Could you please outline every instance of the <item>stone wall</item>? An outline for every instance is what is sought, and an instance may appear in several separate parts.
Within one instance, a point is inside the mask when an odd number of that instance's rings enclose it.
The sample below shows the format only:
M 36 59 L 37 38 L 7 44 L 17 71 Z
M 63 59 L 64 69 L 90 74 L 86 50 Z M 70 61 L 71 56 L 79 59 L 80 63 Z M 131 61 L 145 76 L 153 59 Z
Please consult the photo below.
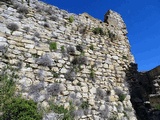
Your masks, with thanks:
M 96 19 L 85 13 L 78 15 L 76 15 L 60 9 L 35 0 L 30 0 L 29 7 L 25 0 L 23 4 L 19 1 L 14 1 L 13 4 L 8 4 L 1 1 L 0 5 L 0 68 L 1 70 L 8 65 L 16 69 L 15 73 L 19 76 L 16 80 L 17 84 L 17 92 L 27 99 L 32 99 L 37 102 L 38 102 L 44 107 L 48 107 L 51 100 L 54 104 L 62 105 L 66 108 L 69 108 L 70 100 L 75 107 L 75 119 L 93 119 L 97 120 L 102 119 L 111 119 L 116 118 L 119 120 L 135 120 L 136 118 L 130 101 L 130 97 L 128 87 L 125 81 L 126 71 L 130 63 L 135 61 L 130 51 L 130 47 L 127 36 L 126 37 L 127 32 L 125 24 L 119 14 L 111 10 L 108 11 L 105 16 L 105 22 Z M 82 107 L 82 103 L 87 103 L 87 107 Z
M 160 102 L 160 82 L 159 67 L 157 67 L 151 70 L 144 72 L 138 72 L 137 69 L 138 69 L 137 64 L 133 63 L 131 63 L 128 71 L 127 72 L 127 80 L 130 87 L 129 88 L 131 97 L 131 101 L 134 108 L 136 112 L 137 119 L 140 120 L 158 120 L 160 117 L 160 106 L 159 108 Z
M 150 79 L 156 79 L 159 74 L 160 76 L 160 66 L 158 66 L 154 68 L 153 69 L 148 71 L 147 74 L 149 75 Z

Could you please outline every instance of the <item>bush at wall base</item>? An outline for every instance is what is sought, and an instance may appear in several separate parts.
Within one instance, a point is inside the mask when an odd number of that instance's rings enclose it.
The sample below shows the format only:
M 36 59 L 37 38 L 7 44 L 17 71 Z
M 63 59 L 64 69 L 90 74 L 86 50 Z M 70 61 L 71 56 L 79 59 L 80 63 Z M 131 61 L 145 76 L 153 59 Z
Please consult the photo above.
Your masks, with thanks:
M 0 119 L 5 120 L 41 120 L 42 118 L 42 114 L 37 111 L 37 103 L 36 103 L 32 100 L 28 100 L 18 97 L 13 97 L 12 99 L 8 100 L 4 103 L 3 112 L 3 114 L 0 118 Z

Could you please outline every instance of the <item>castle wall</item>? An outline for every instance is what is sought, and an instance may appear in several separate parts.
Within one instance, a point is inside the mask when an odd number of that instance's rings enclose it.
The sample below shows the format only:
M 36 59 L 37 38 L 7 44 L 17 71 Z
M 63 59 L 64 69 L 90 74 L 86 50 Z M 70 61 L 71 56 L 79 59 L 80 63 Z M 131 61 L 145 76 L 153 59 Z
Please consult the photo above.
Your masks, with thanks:
M 41 2 L 31 0 L 30 6 L 27 6 L 28 12 L 23 12 L 14 7 L 21 2 L 16 2 L 12 5 L 7 6 L 6 4 L 0 6 L 0 67 L 1 71 L 6 65 L 11 66 L 16 69 L 15 73 L 19 76 L 16 80 L 17 82 L 17 91 L 22 93 L 22 96 L 40 103 L 44 107 L 49 107 L 49 100 L 56 104 L 62 105 L 66 108 L 68 108 L 71 100 L 75 108 L 75 114 L 76 118 L 85 119 L 93 119 L 97 120 L 102 118 L 107 119 L 115 117 L 120 120 L 125 119 L 133 120 L 136 119 L 134 113 L 130 99 L 128 87 L 125 81 L 126 70 L 128 69 L 130 63 L 135 61 L 130 51 L 130 47 L 128 39 L 126 35 L 127 33 L 125 24 L 119 14 L 110 10 L 105 16 L 105 23 L 92 17 L 86 13 L 78 15 L 76 15 L 60 9 L 54 6 L 47 5 Z M 82 103 L 86 102 L 89 106 L 86 108 L 82 108 Z M 14 29 L 15 26 L 11 23 L 18 25 L 18 29 Z M 25 2 L 24 5 L 28 5 Z

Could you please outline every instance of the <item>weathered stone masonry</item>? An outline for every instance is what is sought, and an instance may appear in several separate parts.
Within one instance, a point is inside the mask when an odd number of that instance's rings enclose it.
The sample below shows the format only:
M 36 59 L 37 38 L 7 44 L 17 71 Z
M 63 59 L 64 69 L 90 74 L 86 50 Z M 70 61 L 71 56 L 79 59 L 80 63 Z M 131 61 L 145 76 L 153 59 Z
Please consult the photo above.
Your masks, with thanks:
M 129 87 L 130 89 L 131 101 L 134 108 L 136 112 L 137 119 L 140 120 L 159 120 L 160 116 L 159 103 L 160 105 L 160 77 L 159 79 L 160 71 L 160 66 L 158 66 L 151 70 L 144 72 L 138 72 L 137 69 L 137 64 L 133 63 L 131 63 L 128 71 L 126 77 L 127 75 L 127 80 L 130 87 Z
M 128 87 L 125 81 L 126 73 L 125 73 L 128 68 L 130 63 L 135 61 L 130 51 L 130 47 L 127 36 L 126 37 L 127 32 L 125 24 L 119 14 L 111 10 L 108 11 L 105 16 L 105 23 L 92 17 L 86 13 L 78 15 L 76 15 L 60 9 L 35 0 L 30 0 L 30 7 L 24 2 L 22 7 L 21 1 L 14 1 L 12 5 L 8 5 L 2 2 L 0 6 L 0 69 L 8 65 L 12 66 L 14 68 L 18 69 L 17 73 L 19 77 L 17 80 L 17 92 L 21 92 L 26 99 L 32 99 L 37 102 L 38 102 L 44 107 L 48 107 L 49 105 L 48 101 L 52 100 L 56 104 L 64 105 L 65 109 L 69 107 L 69 101 L 72 101 L 76 109 L 75 114 L 75 119 L 96 119 L 94 120 L 116 118 L 119 120 L 136 120 L 135 114 L 130 101 L 130 97 Z M 84 101 L 88 101 L 89 107 L 84 110 L 80 106 Z M 14 26 L 18 24 L 18 29 Z M 121 96 L 126 96 L 122 100 Z M 27 6 L 26 11 L 24 6 Z

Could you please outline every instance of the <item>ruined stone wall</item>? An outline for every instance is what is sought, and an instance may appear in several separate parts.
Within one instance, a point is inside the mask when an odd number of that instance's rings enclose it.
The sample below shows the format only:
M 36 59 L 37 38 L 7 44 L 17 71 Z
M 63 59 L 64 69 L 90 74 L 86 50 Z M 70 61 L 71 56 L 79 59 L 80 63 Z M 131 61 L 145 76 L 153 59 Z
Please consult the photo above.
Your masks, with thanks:
M 140 120 L 149 120 L 153 119 L 154 120 L 158 120 L 160 117 L 160 111 L 159 107 L 160 101 L 160 81 L 159 66 L 154 68 L 151 70 L 144 72 L 137 72 L 138 68 L 137 64 L 133 63 L 131 63 L 129 69 L 126 74 L 128 83 L 130 87 L 129 87 L 131 99 L 132 104 L 136 112 L 137 119 Z
M 119 120 L 135 120 L 134 110 L 130 101 L 130 97 L 128 87 L 125 81 L 126 71 L 130 63 L 135 61 L 130 51 L 130 47 L 127 36 L 126 37 L 127 32 L 125 24 L 119 14 L 110 10 L 105 16 L 105 23 L 92 17 L 86 13 L 80 15 L 76 15 L 60 9 L 54 6 L 51 6 L 35 0 L 30 0 L 30 7 L 24 2 L 22 6 L 21 0 L 19 1 L 14 1 L 13 4 L 8 4 L 1 2 L 0 9 L 0 68 L 1 70 L 8 65 L 16 69 L 15 73 L 19 76 L 16 80 L 17 84 L 17 91 L 21 92 L 22 96 L 40 103 L 44 107 L 48 107 L 51 100 L 54 104 L 62 105 L 66 108 L 68 108 L 71 100 L 75 108 L 75 119 L 93 119 L 97 120 L 102 119 L 109 119 L 116 118 Z M 87 103 L 87 107 L 82 107 L 83 103 Z
M 156 77 L 160 75 L 160 66 L 158 66 L 154 68 L 153 69 L 148 71 L 147 73 L 150 78 L 150 79 L 154 80 L 152 79 L 158 78 Z

